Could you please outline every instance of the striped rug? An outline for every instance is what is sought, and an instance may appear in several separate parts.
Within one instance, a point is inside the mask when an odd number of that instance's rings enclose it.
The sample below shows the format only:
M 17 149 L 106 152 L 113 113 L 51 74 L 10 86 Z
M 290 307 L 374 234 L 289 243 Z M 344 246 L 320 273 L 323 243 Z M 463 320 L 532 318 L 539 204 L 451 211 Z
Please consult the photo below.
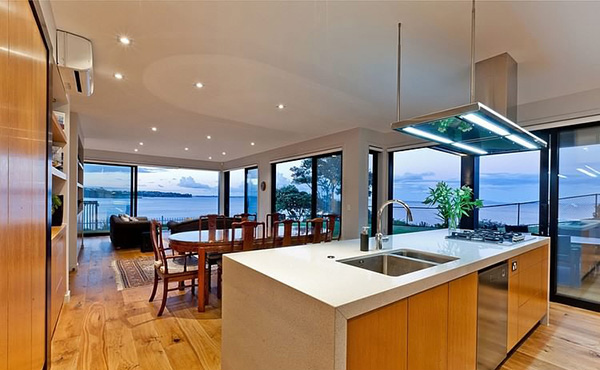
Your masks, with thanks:
M 154 279 L 154 256 L 144 256 L 135 258 L 114 260 L 111 265 L 115 273 L 115 280 L 119 291 L 124 290 L 122 289 L 137 287 L 152 284 Z

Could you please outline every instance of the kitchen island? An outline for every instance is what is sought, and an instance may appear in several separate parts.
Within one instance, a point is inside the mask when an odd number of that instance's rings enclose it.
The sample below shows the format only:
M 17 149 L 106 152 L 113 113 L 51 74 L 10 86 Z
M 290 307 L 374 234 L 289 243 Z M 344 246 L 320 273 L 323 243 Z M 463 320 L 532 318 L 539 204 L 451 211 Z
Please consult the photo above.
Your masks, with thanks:
M 477 272 L 502 262 L 507 262 L 511 268 L 508 284 L 508 313 L 507 353 L 540 320 L 548 321 L 548 238 L 534 237 L 512 245 L 504 245 L 446 239 L 447 229 L 391 236 L 382 250 L 360 251 L 358 239 L 313 245 L 272 249 L 225 255 L 223 265 L 222 344 L 222 370 L 294 369 L 365 370 L 378 368 L 397 369 L 475 369 L 477 329 Z M 344 261 L 384 254 L 400 250 L 418 251 L 457 258 L 450 261 L 399 276 L 391 276 L 350 265 Z

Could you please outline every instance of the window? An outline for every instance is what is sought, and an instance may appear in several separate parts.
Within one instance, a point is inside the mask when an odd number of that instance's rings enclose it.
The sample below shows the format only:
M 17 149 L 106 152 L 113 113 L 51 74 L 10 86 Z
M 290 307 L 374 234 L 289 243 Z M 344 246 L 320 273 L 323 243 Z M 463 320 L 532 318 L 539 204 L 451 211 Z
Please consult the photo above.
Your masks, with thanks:
M 480 157 L 479 198 L 483 200 L 484 206 L 479 211 L 479 227 L 495 228 L 507 225 L 516 225 L 529 226 L 529 231 L 536 232 L 539 221 L 540 161 L 540 151 L 535 151 L 493 155 Z
M 229 216 L 240 215 L 238 214 L 247 213 L 257 215 L 258 209 L 258 167 L 249 168 L 229 171 L 225 172 L 224 181 L 225 179 L 225 198 L 226 208 L 224 213 Z
M 219 199 L 218 195 L 219 181 L 219 171 L 139 166 L 138 171 L 137 210 L 139 215 L 158 220 L 165 223 L 171 220 L 181 221 L 187 218 L 196 218 L 202 215 L 219 213 Z
M 246 170 L 246 181 L 245 204 L 245 209 L 246 213 L 257 215 L 258 213 L 258 168 L 250 168 Z
M 327 214 L 334 214 L 341 215 L 342 173 L 342 153 L 334 153 L 274 164 L 274 179 L 273 183 L 274 193 L 273 211 L 283 213 L 289 218 L 302 220 Z
M 444 181 L 453 187 L 460 187 L 461 160 L 459 156 L 427 148 L 394 152 L 390 154 L 392 177 L 390 193 L 392 199 L 400 199 L 406 202 L 411 208 L 413 216 L 413 222 L 407 222 L 406 213 L 403 207 L 394 205 L 388 229 L 394 234 L 421 231 L 440 227 L 443 222 L 437 215 L 437 209 L 423 204 L 429 193 L 429 188 L 435 187 L 438 182 Z
M 135 213 L 133 207 L 133 179 L 134 167 L 128 166 L 86 163 L 84 171 L 84 199 L 83 222 L 83 229 L 86 234 L 95 233 L 105 233 L 109 231 L 110 224 L 109 221 L 111 215 L 115 215 L 124 214 L 131 215 Z
M 368 225 L 370 228 L 371 235 L 375 235 L 376 231 L 377 213 L 378 196 L 377 198 L 378 182 L 379 174 L 378 167 L 379 153 L 375 151 L 370 151 L 368 155 L 368 203 L 367 207 L 368 211 Z
M 244 213 L 244 209 L 245 183 L 244 179 L 245 173 L 244 169 L 229 171 L 229 187 L 228 200 L 229 206 L 228 215 L 231 216 Z

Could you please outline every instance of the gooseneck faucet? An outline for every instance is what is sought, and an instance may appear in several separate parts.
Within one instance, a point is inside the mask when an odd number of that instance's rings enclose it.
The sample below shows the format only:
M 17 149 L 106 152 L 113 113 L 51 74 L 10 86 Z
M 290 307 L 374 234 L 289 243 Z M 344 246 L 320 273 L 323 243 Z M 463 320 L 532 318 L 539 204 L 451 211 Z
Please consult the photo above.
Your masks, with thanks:
M 402 206 L 405 208 L 407 215 L 407 221 L 412 222 L 413 220 L 412 213 L 410 208 L 404 201 L 400 200 L 392 199 L 394 200 L 389 200 L 383 203 L 379 209 L 377 215 L 377 232 L 375 236 L 376 246 L 376 250 L 381 250 L 383 246 L 382 245 L 383 236 L 382 229 L 382 216 L 385 208 L 391 204 L 397 204 Z

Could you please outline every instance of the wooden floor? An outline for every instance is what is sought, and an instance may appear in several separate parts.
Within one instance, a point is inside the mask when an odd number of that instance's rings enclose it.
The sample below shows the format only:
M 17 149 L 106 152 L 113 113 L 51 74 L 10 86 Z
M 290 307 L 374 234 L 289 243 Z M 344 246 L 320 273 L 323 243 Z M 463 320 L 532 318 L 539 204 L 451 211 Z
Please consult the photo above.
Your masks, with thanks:
M 558 293 L 562 295 L 568 296 L 579 299 L 586 300 L 592 302 L 600 302 L 600 266 L 599 266 L 587 275 L 582 281 L 580 287 L 558 286 Z
M 188 290 L 183 294 L 172 291 L 163 317 L 156 318 L 160 297 L 153 303 L 148 302 L 151 286 L 147 286 L 117 291 L 111 263 L 116 258 L 132 258 L 142 255 L 137 251 L 114 251 L 107 237 L 86 238 L 86 244 L 80 257 L 79 272 L 71 274 L 71 301 L 63 307 L 52 345 L 52 370 L 89 370 L 170 370 L 220 369 L 220 354 L 221 326 L 219 302 L 212 294 L 210 298 L 211 307 L 203 314 L 197 312 L 195 299 Z M 600 370 L 600 314 L 556 304 L 551 304 L 551 327 L 539 326 L 514 352 L 500 369 L 504 370 Z

